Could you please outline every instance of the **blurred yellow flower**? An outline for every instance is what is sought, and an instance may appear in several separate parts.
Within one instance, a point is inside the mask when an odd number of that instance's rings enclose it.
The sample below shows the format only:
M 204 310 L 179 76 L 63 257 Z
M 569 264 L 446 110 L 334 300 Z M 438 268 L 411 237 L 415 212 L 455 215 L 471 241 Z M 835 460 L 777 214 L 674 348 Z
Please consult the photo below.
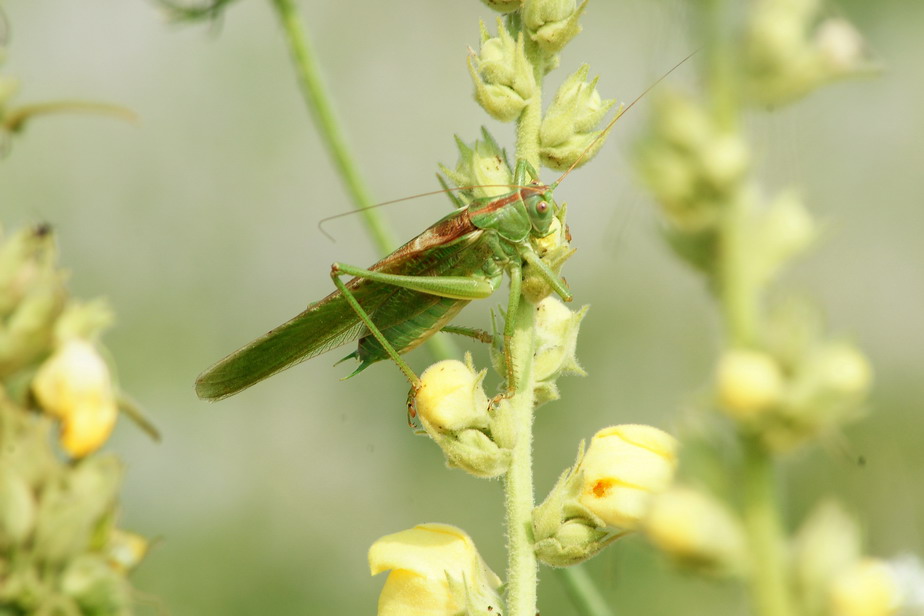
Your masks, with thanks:
M 666 489 L 672 481 L 677 464 L 677 441 L 670 435 L 654 427 L 643 425 L 620 425 L 604 429 L 595 434 L 580 464 L 582 475 L 582 487 L 579 502 L 609 525 L 626 529 L 636 529 L 647 511 L 652 495 Z
M 488 607 L 496 613 L 501 611 L 501 601 L 495 590 L 502 583 L 482 559 L 470 537 L 458 527 L 442 524 L 422 524 L 410 529 L 381 537 L 370 547 L 369 560 L 372 576 L 390 569 L 378 603 L 378 616 L 456 616 L 461 613 L 487 613 Z
M 688 487 L 673 487 L 655 496 L 645 521 L 645 531 L 650 540 L 659 548 L 688 564 L 713 567 L 726 571 L 740 571 L 745 558 L 745 544 L 743 532 L 738 521 L 725 506 L 706 494 Z
M 82 457 L 98 449 L 108 438 L 117 419 L 118 409 L 109 369 L 93 344 L 83 339 L 73 338 L 64 342 L 40 367 L 32 383 L 32 389 L 39 404 L 45 412 L 61 421 L 61 446 L 73 457 Z
M 888 565 L 882 560 L 871 558 L 865 558 L 857 561 L 841 572 L 834 579 L 829 590 L 830 612 L 831 616 L 887 616 L 897 611 L 899 600 L 897 584 Z

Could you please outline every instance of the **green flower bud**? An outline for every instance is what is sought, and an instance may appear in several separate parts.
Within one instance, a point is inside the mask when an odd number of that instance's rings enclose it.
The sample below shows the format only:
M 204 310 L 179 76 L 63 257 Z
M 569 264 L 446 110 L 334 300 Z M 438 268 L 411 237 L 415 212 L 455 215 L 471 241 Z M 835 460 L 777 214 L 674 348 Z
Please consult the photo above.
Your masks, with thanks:
M 412 400 L 413 409 L 419 418 L 424 429 L 443 451 L 449 466 L 459 468 L 479 477 L 494 477 L 504 473 L 509 466 L 510 452 L 493 441 L 491 437 L 492 418 L 489 412 L 490 403 L 482 388 L 485 371 L 475 372 L 471 364 L 471 357 L 466 354 L 466 363 L 455 360 L 445 360 L 432 365 L 421 375 L 420 386 Z
M 515 11 L 521 8 L 524 0 L 481 0 L 485 5 L 492 9 L 502 13 L 507 13 Z
M 751 248 L 747 252 L 745 266 L 753 286 L 758 287 L 767 285 L 789 261 L 811 245 L 817 234 L 813 219 L 797 195 L 788 190 L 776 198 L 764 212 L 752 212 L 745 230 L 746 240 Z
M 470 56 L 468 61 L 469 71 L 475 86 L 475 96 L 480 105 L 494 118 L 503 122 L 514 121 L 537 91 L 535 76 L 532 66 L 525 54 L 523 33 L 519 33 L 516 42 L 503 25 L 502 19 L 498 19 L 498 36 L 491 38 L 482 21 L 481 28 L 481 48 L 479 54 Z
M 764 436 L 775 446 L 784 449 L 857 418 L 863 409 L 862 404 L 866 397 L 872 382 L 872 369 L 866 359 L 851 343 L 836 341 L 823 343 L 808 352 L 792 370 L 790 382 L 779 408 L 778 425 Z
M 544 51 L 548 54 L 557 54 L 575 36 L 583 30 L 577 20 L 586 8 L 588 0 L 584 0 L 578 7 L 575 0 L 531 0 L 523 6 L 522 17 L 523 23 L 526 27 L 532 40 Z
M 100 614 L 127 614 L 131 604 L 131 590 L 126 581 L 120 574 L 111 568 L 101 556 L 87 554 L 74 559 L 63 573 L 61 580 L 61 589 L 81 606 L 83 613 Z
M 552 536 L 537 539 L 534 548 L 538 559 L 547 566 L 562 567 L 572 566 L 588 559 L 595 555 L 608 545 L 623 535 L 606 529 L 597 528 L 580 520 L 570 520 L 564 522 L 557 528 Z
M 644 520 L 644 532 L 654 544 L 686 565 L 724 573 L 744 573 L 747 554 L 746 544 L 740 523 L 726 507 L 705 493 L 687 487 L 674 487 L 654 497 L 651 507 Z
M 0 315 L 5 316 L 9 315 L 17 304 L 37 285 L 41 284 L 40 278 L 42 273 L 53 268 L 56 253 L 53 235 L 47 226 L 42 225 L 34 227 L 21 229 L 0 244 Z
M 98 455 L 84 459 L 63 477 L 45 487 L 39 505 L 34 536 L 34 553 L 39 562 L 62 563 L 87 550 L 98 528 L 112 512 L 121 475 L 121 464 L 115 457 Z
M 641 176 L 655 194 L 669 222 L 679 232 L 689 234 L 707 234 L 713 231 L 719 217 L 719 207 L 741 191 L 750 162 L 750 156 L 745 144 L 738 135 L 729 133 L 717 125 L 703 105 L 677 94 L 661 96 L 655 101 L 649 136 L 639 144 L 635 163 Z
M 457 206 L 463 206 L 478 198 L 498 196 L 510 192 L 511 188 L 512 176 L 506 154 L 486 128 L 482 127 L 483 140 L 476 140 L 471 147 L 456 136 L 456 144 L 459 151 L 459 158 L 454 171 L 440 164 L 440 170 L 457 187 L 475 187 L 453 193 L 458 195 Z
M 553 101 L 546 112 L 540 127 L 540 155 L 544 165 L 557 170 L 566 170 L 579 160 L 581 165 L 593 157 L 603 144 L 605 138 L 598 139 L 602 132 L 593 130 L 601 121 L 611 107 L 615 104 L 616 100 L 602 100 L 596 88 L 598 77 L 590 82 L 586 81 L 589 69 L 588 65 L 584 65 L 561 85 Z
M 27 539 L 33 529 L 36 513 L 36 502 L 30 486 L 15 468 L 7 466 L 4 459 L 0 464 L 0 550 L 8 550 L 17 546 Z

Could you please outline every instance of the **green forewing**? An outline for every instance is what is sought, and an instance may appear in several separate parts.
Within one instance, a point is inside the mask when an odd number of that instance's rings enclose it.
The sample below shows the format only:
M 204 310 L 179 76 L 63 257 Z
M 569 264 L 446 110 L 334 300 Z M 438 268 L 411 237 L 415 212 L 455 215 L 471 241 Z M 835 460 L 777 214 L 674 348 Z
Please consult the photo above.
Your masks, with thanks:
M 215 400 L 230 396 L 295 364 L 367 335 L 368 331 L 340 292 L 336 291 L 308 308 L 300 314 L 221 360 L 201 374 L 195 383 L 199 398 Z M 382 272 L 422 276 L 475 274 L 489 257 L 490 249 L 481 239 L 482 231 L 473 228 L 458 212 L 445 218 L 369 269 Z M 417 324 L 418 332 L 408 332 L 410 315 L 437 312 L 456 312 L 468 301 L 458 300 L 447 302 L 443 298 L 357 277 L 346 284 L 351 293 L 399 352 L 408 350 L 439 329 L 443 320 L 436 315 L 427 320 L 431 328 Z M 372 356 L 360 357 L 364 366 L 383 358 L 373 351 Z

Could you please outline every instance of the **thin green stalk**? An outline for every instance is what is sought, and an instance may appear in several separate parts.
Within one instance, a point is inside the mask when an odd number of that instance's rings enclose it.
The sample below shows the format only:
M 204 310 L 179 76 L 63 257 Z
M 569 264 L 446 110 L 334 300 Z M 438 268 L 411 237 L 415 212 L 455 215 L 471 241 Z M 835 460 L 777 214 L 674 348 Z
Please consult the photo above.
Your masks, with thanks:
M 321 78 L 310 41 L 294 0 L 273 0 L 285 33 L 297 74 L 298 82 L 310 113 L 354 204 L 359 208 L 366 208 L 374 203 L 361 177 L 355 160 L 346 143 L 343 132 L 334 115 L 331 99 Z M 384 255 L 392 251 L 397 243 L 376 210 L 362 210 L 361 215 L 380 253 Z
M 511 465 L 505 477 L 505 494 L 508 562 L 507 577 L 507 608 L 509 616 L 534 616 L 537 611 L 537 589 L 538 575 L 532 528 L 532 512 L 534 505 L 532 461 L 533 396 L 532 364 L 535 330 L 535 306 L 522 297 L 517 314 L 506 317 L 516 319 L 516 329 L 509 346 L 514 368 L 516 390 L 508 402 L 508 409 L 518 432 L 511 453 Z
M 333 111 L 333 103 L 319 72 L 313 49 L 294 0 L 272 0 L 282 24 L 296 71 L 298 82 L 308 109 L 352 201 L 357 208 L 367 208 L 374 203 L 367 188 Z M 360 215 L 380 255 L 387 255 L 399 244 L 376 209 L 362 209 Z M 457 347 L 445 336 L 438 334 L 426 341 L 428 347 L 437 360 L 458 357 Z
M 565 588 L 570 599 L 580 616 L 613 616 L 614 612 L 610 608 L 610 604 L 600 593 L 593 580 L 583 564 L 574 566 L 554 569 Z
M 778 514 L 779 508 L 776 495 L 776 481 L 774 463 L 771 455 L 756 438 L 744 436 L 745 456 L 744 475 L 744 520 L 752 554 L 751 592 L 756 611 L 761 616 L 792 616 L 795 612 L 788 589 L 786 575 L 784 531 Z

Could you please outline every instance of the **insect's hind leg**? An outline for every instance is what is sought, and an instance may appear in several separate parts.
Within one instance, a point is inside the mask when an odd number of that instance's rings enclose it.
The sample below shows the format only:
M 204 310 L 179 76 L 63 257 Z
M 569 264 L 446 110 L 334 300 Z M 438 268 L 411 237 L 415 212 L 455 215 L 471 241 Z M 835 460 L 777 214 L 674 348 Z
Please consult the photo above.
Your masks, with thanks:
M 420 386 L 420 379 L 407 363 L 402 359 L 397 351 L 388 341 L 384 335 L 374 323 L 369 315 L 362 307 L 340 278 L 344 274 L 343 267 L 336 263 L 332 266 L 330 275 L 334 284 L 341 293 L 355 313 L 406 377 L 415 392 Z

